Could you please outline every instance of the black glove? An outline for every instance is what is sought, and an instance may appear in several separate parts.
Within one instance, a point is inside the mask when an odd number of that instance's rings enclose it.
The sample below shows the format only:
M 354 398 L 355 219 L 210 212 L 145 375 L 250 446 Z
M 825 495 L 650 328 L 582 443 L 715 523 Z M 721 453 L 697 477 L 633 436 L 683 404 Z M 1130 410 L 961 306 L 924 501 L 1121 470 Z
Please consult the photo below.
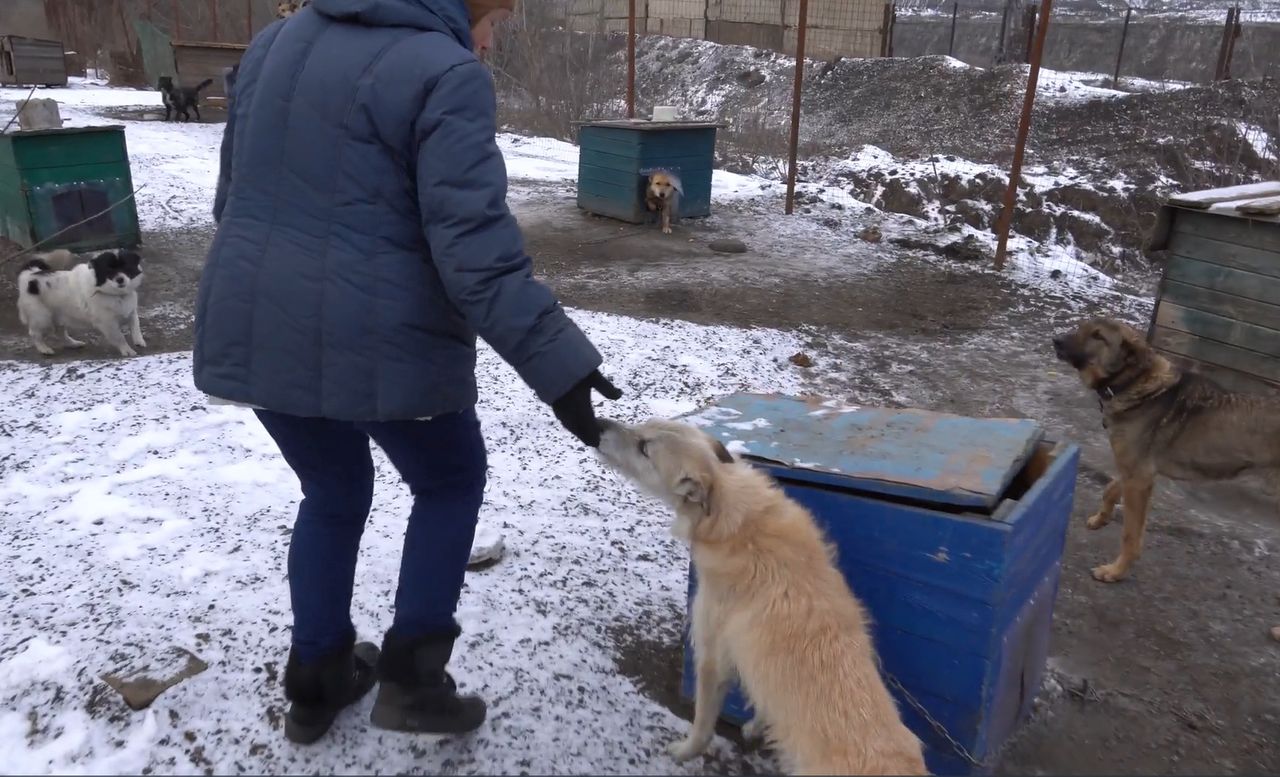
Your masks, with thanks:
M 597 370 L 593 370 L 587 377 L 580 381 L 561 397 L 550 404 L 558 421 L 571 433 L 589 447 L 599 447 L 601 433 L 593 409 L 591 391 L 594 389 L 610 400 L 618 400 L 623 393 Z

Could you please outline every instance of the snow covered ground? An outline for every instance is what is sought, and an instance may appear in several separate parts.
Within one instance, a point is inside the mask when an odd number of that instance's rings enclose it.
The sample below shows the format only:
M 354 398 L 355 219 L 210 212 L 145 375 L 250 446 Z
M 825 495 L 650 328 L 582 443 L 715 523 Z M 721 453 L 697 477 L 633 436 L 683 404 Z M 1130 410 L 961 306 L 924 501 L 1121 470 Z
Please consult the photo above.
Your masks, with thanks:
M 208 406 L 191 384 L 189 353 L 74 366 L 6 365 L 0 431 L 8 443 L 0 494 L 4 631 L 0 646 L 0 773 L 190 772 L 207 765 L 216 772 L 451 771 L 474 773 L 684 772 L 665 756 L 664 744 L 681 734 L 685 723 L 641 694 L 616 668 L 605 629 L 643 613 L 683 606 L 688 556 L 668 534 L 668 515 L 607 472 L 557 425 L 550 413 L 491 351 L 483 349 L 479 368 L 482 421 L 490 450 L 491 478 L 481 523 L 507 534 L 507 557 L 493 568 L 469 575 L 460 615 L 465 635 L 452 663 L 461 684 L 491 702 L 490 722 L 473 737 L 438 741 L 371 731 L 367 719 L 371 698 L 342 718 L 333 735 L 311 749 L 290 747 L 269 722 L 282 708 L 280 684 L 290 622 L 284 575 L 288 532 L 300 493 L 290 472 L 248 410 Z M 604 410 L 622 420 L 683 413 L 732 390 L 796 392 L 798 371 L 784 360 L 800 346 L 791 335 L 574 313 L 609 360 L 605 369 L 628 394 Z M 388 624 L 409 495 L 380 454 L 375 505 L 362 546 L 354 618 L 362 635 L 376 639 Z M 165 692 L 146 712 L 130 712 L 97 678 L 126 659 L 155 654 L 175 644 L 209 662 L 209 670 Z

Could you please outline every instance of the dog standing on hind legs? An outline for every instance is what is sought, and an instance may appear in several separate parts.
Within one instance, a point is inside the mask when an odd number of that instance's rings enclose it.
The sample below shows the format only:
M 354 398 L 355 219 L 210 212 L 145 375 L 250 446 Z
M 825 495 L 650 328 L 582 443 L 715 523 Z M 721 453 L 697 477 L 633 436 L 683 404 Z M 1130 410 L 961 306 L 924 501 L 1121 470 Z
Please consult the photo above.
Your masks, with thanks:
M 669 749 L 677 761 L 691 759 L 707 750 L 732 679 L 738 677 L 755 710 L 755 717 L 742 731 L 747 738 L 763 733 L 775 744 L 787 766 L 799 774 L 926 774 L 921 743 L 905 725 L 880 675 L 865 612 L 833 562 L 833 551 L 810 513 L 788 497 L 766 474 L 732 458 L 722 444 L 690 425 L 656 420 L 633 427 L 603 420 L 599 457 L 675 511 L 672 533 L 689 545 L 699 581 L 691 613 L 697 683 L 694 720 L 689 735 Z
M 1099 511 L 1088 518 L 1086 526 L 1093 531 L 1109 524 L 1117 505 L 1123 505 L 1123 533 L 1120 552 L 1113 562 L 1094 567 L 1092 576 L 1108 584 L 1123 579 L 1140 556 L 1155 476 L 1191 481 L 1227 480 L 1251 470 L 1280 475 L 1280 398 L 1228 392 L 1204 376 L 1182 370 L 1151 348 L 1139 331 L 1114 319 L 1094 318 L 1053 339 L 1056 356 L 1076 369 L 1085 386 L 1097 393 L 1117 472 L 1104 491 Z

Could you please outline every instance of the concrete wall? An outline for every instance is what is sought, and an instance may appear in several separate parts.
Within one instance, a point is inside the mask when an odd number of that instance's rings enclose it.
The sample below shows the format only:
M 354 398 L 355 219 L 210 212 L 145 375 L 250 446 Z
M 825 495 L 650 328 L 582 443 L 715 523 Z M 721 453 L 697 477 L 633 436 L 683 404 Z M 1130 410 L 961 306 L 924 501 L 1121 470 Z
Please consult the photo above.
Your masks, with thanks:
M 1205 82 L 1213 77 L 1222 38 L 1223 26 L 1171 20 L 1142 20 L 1136 16 L 1131 21 L 1125 45 L 1121 75 L 1151 79 Z M 1049 29 L 1043 63 L 1047 68 L 1112 74 L 1122 30 L 1122 17 L 1106 20 L 1053 19 Z M 1280 77 L 1280 24 L 1245 24 L 1235 45 L 1231 74 L 1237 78 Z M 894 29 L 894 54 L 905 57 L 948 53 L 951 18 L 900 18 Z M 999 40 L 1000 17 L 957 20 L 954 56 L 972 65 L 990 66 Z
M 794 54 L 799 0 L 636 0 L 637 29 L 642 33 L 704 39 L 719 43 L 754 46 Z M 837 57 L 879 56 L 884 0 L 809 0 L 806 54 L 816 60 Z M 627 0 L 571 0 L 569 8 L 571 28 L 584 31 L 620 32 L 627 29 Z
M 43 0 L 0 0 L 0 34 L 8 34 L 47 39 L 56 39 L 45 15 Z

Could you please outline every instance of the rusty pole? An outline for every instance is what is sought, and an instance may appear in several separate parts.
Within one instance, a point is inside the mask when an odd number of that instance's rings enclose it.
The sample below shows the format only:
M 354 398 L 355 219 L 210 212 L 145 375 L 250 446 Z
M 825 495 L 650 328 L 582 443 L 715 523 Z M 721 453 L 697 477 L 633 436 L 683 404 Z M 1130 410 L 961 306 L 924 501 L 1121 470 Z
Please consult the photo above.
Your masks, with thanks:
M 1223 33 L 1215 69 L 1214 80 L 1216 81 L 1225 79 L 1225 70 L 1227 54 L 1235 13 L 1235 7 L 1227 9 L 1227 19 L 1223 29 Z
M 1024 64 L 1030 64 L 1032 46 L 1034 33 L 1037 28 L 1037 10 L 1034 5 L 1028 4 L 1024 10 L 1024 23 L 1026 27 L 1026 35 L 1024 45 Z
M 1132 8 L 1127 7 L 1123 25 L 1113 78 L 1113 88 L 1118 88 L 1119 79 L 1124 51 L 1129 26 L 1132 13 Z
M 797 39 L 796 44 L 792 110 L 789 141 L 787 185 L 785 207 L 785 215 L 792 215 L 794 211 L 794 200 L 797 172 L 797 162 L 805 56 L 805 50 L 807 34 L 807 18 L 808 0 L 799 0 L 798 5 Z
M 948 52 L 948 56 L 953 56 L 955 39 L 957 17 L 958 13 L 958 0 L 954 0 L 953 5 L 953 12 L 951 22 L 949 42 Z
M 1234 7 L 1235 14 L 1230 24 L 1231 30 L 1224 64 L 1223 75 L 1224 80 L 1231 80 L 1231 67 L 1233 59 L 1235 43 L 1241 34 L 1241 10 L 1239 6 Z
M 880 57 L 890 57 L 891 45 L 891 30 L 893 11 L 892 2 L 886 2 L 883 7 L 883 11 L 881 33 L 881 38 Z
M 998 239 L 994 263 L 996 271 L 1002 270 L 1004 265 L 1010 228 L 1017 197 L 1017 189 L 1020 178 L 1036 93 L 1040 68 L 1053 0 L 1041 0 L 1028 77 L 1026 92 L 1018 127 L 1008 185 L 1005 195 L 1001 214 L 997 227 Z
M 626 96 L 627 118 L 635 119 L 635 93 L 636 59 L 635 43 L 636 33 L 636 0 L 628 0 L 627 64 L 627 87 Z

